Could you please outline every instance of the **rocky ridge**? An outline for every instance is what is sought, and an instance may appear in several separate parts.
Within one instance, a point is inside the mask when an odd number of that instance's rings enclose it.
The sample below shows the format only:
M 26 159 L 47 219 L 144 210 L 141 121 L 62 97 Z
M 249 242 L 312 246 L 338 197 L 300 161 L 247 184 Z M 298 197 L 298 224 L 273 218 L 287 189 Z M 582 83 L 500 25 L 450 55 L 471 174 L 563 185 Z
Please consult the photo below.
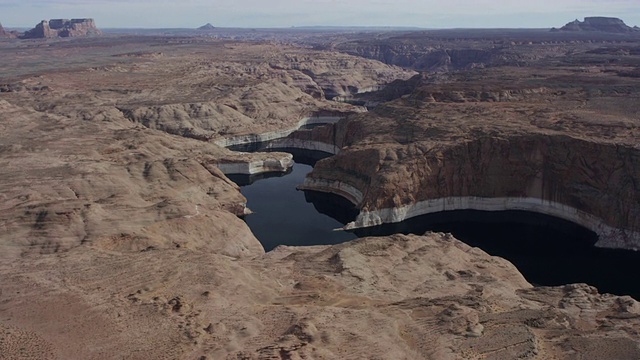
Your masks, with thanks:
M 598 48 L 601 43 L 614 44 L 629 41 L 628 35 L 636 32 L 615 33 L 600 31 L 576 31 L 512 30 L 478 29 L 473 31 L 457 30 L 437 30 L 408 33 L 400 33 L 380 34 L 375 37 L 366 37 L 342 38 L 320 46 L 330 49 L 420 71 L 437 72 L 444 73 L 449 71 L 466 70 L 476 68 L 503 66 L 528 66 L 545 59 L 558 59 L 582 51 L 586 48 Z

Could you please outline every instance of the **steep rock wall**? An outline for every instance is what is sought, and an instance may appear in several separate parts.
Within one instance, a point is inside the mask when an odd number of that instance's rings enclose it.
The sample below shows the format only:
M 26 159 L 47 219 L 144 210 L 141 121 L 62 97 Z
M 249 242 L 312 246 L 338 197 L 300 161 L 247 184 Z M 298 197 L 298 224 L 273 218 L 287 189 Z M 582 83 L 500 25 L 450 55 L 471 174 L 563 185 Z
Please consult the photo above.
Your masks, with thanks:
M 361 210 L 361 215 L 352 226 L 369 226 L 387 222 L 398 222 L 410 217 L 445 210 L 467 209 L 490 210 L 507 210 L 520 209 L 544 213 L 576 222 L 600 234 L 599 245 L 607 247 L 640 248 L 640 196 L 636 188 L 640 181 L 640 153 L 636 147 L 596 143 L 564 136 L 533 135 L 503 138 L 486 137 L 450 146 L 421 147 L 414 145 L 386 150 L 373 149 L 346 151 L 337 156 L 319 162 L 304 184 L 305 189 L 331 192 L 345 197 L 355 203 Z

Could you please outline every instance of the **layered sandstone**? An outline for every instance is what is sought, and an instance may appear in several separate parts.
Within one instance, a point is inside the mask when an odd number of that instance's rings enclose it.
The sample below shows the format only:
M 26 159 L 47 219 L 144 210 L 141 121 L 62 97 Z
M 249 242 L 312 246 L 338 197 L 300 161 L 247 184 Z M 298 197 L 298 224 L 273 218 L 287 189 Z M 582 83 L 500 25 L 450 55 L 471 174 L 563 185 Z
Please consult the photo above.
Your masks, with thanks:
M 263 44 L 233 44 L 203 39 L 189 47 L 149 38 L 128 39 L 117 47 L 104 46 L 112 40 L 101 38 L 78 39 L 91 66 L 105 58 L 114 64 L 83 69 L 64 63 L 56 65 L 62 70 L 69 65 L 74 70 L 3 78 L 0 88 L 2 114 L 6 118 L 0 141 L 4 164 L 3 178 L 2 227 L 11 253 L 53 253 L 88 244 L 109 248 L 137 250 L 180 246 L 185 248 L 210 249 L 236 256 L 263 250 L 238 216 L 246 214 L 245 199 L 223 173 L 253 173 L 288 170 L 292 163 L 290 154 L 257 154 L 235 153 L 221 147 L 256 140 L 283 136 L 304 125 L 338 121 L 342 115 L 363 110 L 347 104 L 331 102 L 308 91 L 308 83 L 323 92 L 313 78 L 294 68 L 314 69 L 314 77 L 330 89 L 332 78 L 339 84 L 350 81 L 375 86 L 412 73 L 379 63 L 342 54 L 322 53 L 303 49 Z M 13 70 L 40 71 L 38 60 L 33 64 L 24 59 L 21 63 L 7 63 Z M 33 44 L 34 59 L 64 59 L 39 48 Z M 14 43 L 7 53 L 25 51 L 20 45 Z M 223 229 L 230 235 L 222 239 L 214 236 Z M 32 186 L 13 186 L 21 181 L 31 182 Z M 298 64 L 312 57 L 314 64 Z M 194 236 L 178 236 L 186 231 Z M 293 79 L 306 78 L 305 84 Z M 198 141 L 216 139 L 217 143 Z
M 471 31 L 459 29 L 457 30 L 434 30 L 409 33 L 398 33 L 380 34 L 375 37 L 354 36 L 346 39 L 342 38 L 326 46 L 346 53 L 380 61 L 386 63 L 422 71 L 437 72 L 445 72 L 478 68 L 502 66 L 530 66 L 541 60 L 565 57 L 590 47 L 597 47 L 598 43 L 616 43 L 627 40 L 629 32 L 581 31 L 572 32 L 568 31 L 520 30 L 475 29 Z M 607 19 L 603 21 L 591 20 L 595 24 L 607 23 Z
M 302 188 L 336 193 L 352 201 L 362 211 L 351 227 L 359 227 L 399 221 L 422 214 L 459 209 L 494 210 L 525 210 L 543 213 L 573 221 L 594 231 L 600 236 L 599 246 L 640 249 L 640 193 L 637 187 L 640 180 L 640 153 L 637 142 L 638 119 L 635 115 L 639 109 L 634 99 L 640 92 L 633 79 L 620 76 L 615 72 L 575 72 L 570 68 L 559 70 L 537 68 L 537 80 L 514 68 L 482 72 L 482 82 L 474 83 L 472 73 L 453 75 L 446 81 L 431 82 L 428 77 L 411 93 L 361 116 L 354 115 L 338 125 L 330 138 L 343 148 L 338 156 L 318 162 Z M 510 77 L 504 85 L 495 85 L 491 79 Z M 455 80 L 464 76 L 464 84 Z
M 101 34 L 101 31 L 97 28 L 93 19 L 87 18 L 81 19 L 59 19 L 43 20 L 32 29 L 24 33 L 25 34 L 21 37 L 26 39 L 33 38 L 43 38 L 72 37 L 96 35 Z
M 366 208 L 400 204 L 454 189 L 483 189 L 472 182 L 480 181 L 492 195 L 506 189 L 522 194 L 521 178 L 543 164 L 542 185 L 531 181 L 531 189 L 560 190 L 572 183 L 579 199 L 591 200 L 595 189 L 606 195 L 600 176 L 611 169 L 610 188 L 620 187 L 618 207 L 638 198 L 633 190 L 637 131 L 633 79 L 623 69 L 598 73 L 576 68 L 524 73 L 517 69 L 491 75 L 496 82 L 451 84 L 462 73 L 438 80 L 438 87 L 429 86 L 430 76 L 412 80 L 416 90 L 384 92 L 393 102 L 361 115 L 357 107 L 325 100 L 327 93 L 369 88 L 386 84 L 394 76 L 405 78 L 413 73 L 342 54 L 266 44 L 245 44 L 186 38 L 95 37 L 41 46 L 40 42 L 4 43 L 0 75 L 0 357 L 50 359 L 156 358 L 221 359 L 304 358 L 333 359 L 378 358 L 447 359 L 474 358 L 512 359 L 639 358 L 640 303 L 630 298 L 601 294 L 583 283 L 556 287 L 532 287 L 510 263 L 468 246 L 445 234 L 368 238 L 334 246 L 280 247 L 266 254 L 240 217 L 246 213 L 245 198 L 219 168 L 223 163 L 275 163 L 288 155 L 234 153 L 213 142 L 276 132 L 298 126 L 301 119 L 317 114 L 352 114 L 334 124 L 294 133 L 283 141 L 332 146 L 337 156 L 319 163 L 312 179 L 333 179 L 360 192 L 353 192 Z M 588 86 L 561 87 L 578 72 Z M 546 174 L 568 176 L 548 188 Z M 489 182 L 494 174 L 508 185 Z M 314 64 L 299 64 L 299 60 L 316 59 Z M 516 166 L 512 177 L 504 164 Z M 517 165 L 519 160 L 532 160 L 531 165 Z

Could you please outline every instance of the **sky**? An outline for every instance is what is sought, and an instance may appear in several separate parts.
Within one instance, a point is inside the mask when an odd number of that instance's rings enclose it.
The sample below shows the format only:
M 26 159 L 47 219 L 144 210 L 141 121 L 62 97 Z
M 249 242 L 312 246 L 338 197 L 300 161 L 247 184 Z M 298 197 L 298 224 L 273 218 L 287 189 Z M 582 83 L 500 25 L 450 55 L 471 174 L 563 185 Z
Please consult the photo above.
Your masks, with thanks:
M 161 0 L 0 0 L 0 23 L 7 27 L 32 27 L 41 20 L 55 18 L 95 18 L 98 28 L 194 28 L 209 22 L 218 27 L 247 27 L 251 28 L 305 26 L 405 26 L 429 28 L 540 28 L 559 27 L 570 21 L 588 16 L 608 16 L 622 18 L 629 26 L 640 25 L 640 0 L 417 0 Z

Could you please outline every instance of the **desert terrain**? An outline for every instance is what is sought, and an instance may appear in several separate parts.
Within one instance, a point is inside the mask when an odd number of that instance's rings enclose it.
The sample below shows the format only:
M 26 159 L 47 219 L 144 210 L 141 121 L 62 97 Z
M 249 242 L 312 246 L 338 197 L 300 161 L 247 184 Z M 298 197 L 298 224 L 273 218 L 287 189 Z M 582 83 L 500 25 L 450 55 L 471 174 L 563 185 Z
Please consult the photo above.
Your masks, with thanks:
M 0 40 L 0 359 L 640 359 L 640 303 L 631 297 L 602 294 L 586 283 L 551 287 L 532 286 L 511 263 L 441 233 L 364 238 L 334 246 L 279 247 L 267 254 L 241 218 L 251 212 L 237 185 L 227 178 L 225 168 L 246 168 L 246 172 L 285 171 L 291 159 L 286 153 L 238 153 L 221 146 L 284 136 L 299 147 L 327 146 L 337 155 L 318 162 L 301 188 L 338 194 L 353 202 L 360 212 L 352 227 L 375 225 L 429 212 L 464 208 L 493 209 L 510 206 L 569 219 L 598 233 L 601 247 L 640 249 L 640 149 L 637 141 L 640 122 L 640 37 L 635 34 L 571 33 L 543 31 L 344 32 L 336 31 L 244 32 L 234 35 L 224 29 L 218 32 L 129 35 L 107 33 L 94 37 Z M 294 132 L 305 121 L 324 118 L 341 119 L 308 131 Z

